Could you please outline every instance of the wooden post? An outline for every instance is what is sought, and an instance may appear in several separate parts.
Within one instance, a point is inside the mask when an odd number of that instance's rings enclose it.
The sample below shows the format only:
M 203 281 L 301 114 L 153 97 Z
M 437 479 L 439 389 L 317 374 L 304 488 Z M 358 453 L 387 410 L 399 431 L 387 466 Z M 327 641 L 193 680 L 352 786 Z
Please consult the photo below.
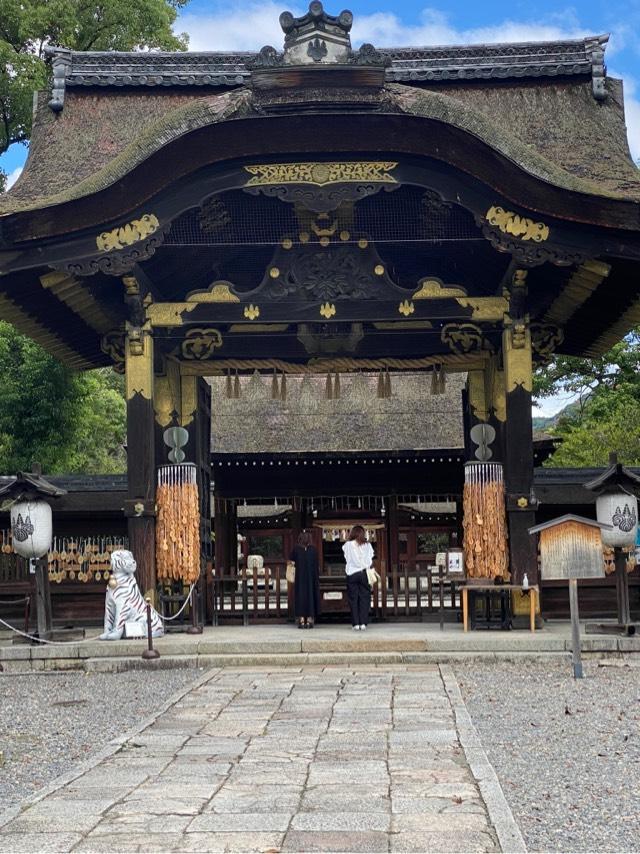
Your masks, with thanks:
M 36 559 L 35 566 L 36 604 L 38 637 L 42 639 L 47 639 L 51 637 L 52 629 L 52 610 L 49 575 L 47 557 Z
M 503 354 L 506 403 L 505 445 L 504 452 L 511 579 L 513 584 L 521 584 L 525 572 L 531 584 L 536 584 L 538 580 L 537 556 L 534 539 L 527 532 L 535 523 L 535 507 L 530 503 L 533 492 L 533 442 L 531 404 L 532 380 L 532 356 L 530 331 L 527 323 L 513 323 L 506 327 L 503 336 Z
M 628 577 L 626 569 L 626 559 L 623 550 L 619 547 L 615 547 L 614 553 L 615 560 L 616 595 L 617 601 L 618 623 L 621 626 L 628 626 L 631 622 Z
M 155 434 L 153 400 L 153 339 L 148 329 L 128 325 L 125 343 L 125 366 L 127 413 L 127 455 L 128 499 L 125 503 L 125 513 L 128 518 L 129 547 L 137 563 L 137 581 L 144 594 L 154 596 L 156 581 L 155 554 Z
M 573 672 L 574 678 L 583 678 L 583 671 L 581 657 L 581 648 L 579 618 L 577 578 L 569 578 L 570 609 L 572 632 L 572 652 Z

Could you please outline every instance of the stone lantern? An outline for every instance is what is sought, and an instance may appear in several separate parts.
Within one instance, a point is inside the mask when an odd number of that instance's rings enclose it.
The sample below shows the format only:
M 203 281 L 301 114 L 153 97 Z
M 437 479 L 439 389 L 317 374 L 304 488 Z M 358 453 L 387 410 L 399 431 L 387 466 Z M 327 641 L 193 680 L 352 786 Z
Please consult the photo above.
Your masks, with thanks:
M 617 454 L 612 453 L 609 460 L 610 466 L 602 475 L 584 484 L 585 488 L 596 494 L 596 510 L 598 522 L 610 526 L 602 534 L 602 544 L 614 548 L 617 607 L 617 623 L 591 625 L 588 630 L 598 632 L 613 632 L 628 635 L 635 634 L 635 626 L 631 622 L 628 578 L 624 551 L 635 548 L 638 525 L 638 503 L 636 495 L 640 490 L 640 478 L 618 462 Z
M 47 554 L 51 547 L 52 535 L 52 514 L 50 500 L 64 495 L 65 491 L 56 487 L 42 477 L 40 467 L 34 463 L 32 472 L 19 472 L 13 482 L 0 489 L 0 499 L 9 499 L 13 550 L 19 555 L 35 563 L 36 596 L 38 635 L 41 639 L 51 636 L 52 620 Z

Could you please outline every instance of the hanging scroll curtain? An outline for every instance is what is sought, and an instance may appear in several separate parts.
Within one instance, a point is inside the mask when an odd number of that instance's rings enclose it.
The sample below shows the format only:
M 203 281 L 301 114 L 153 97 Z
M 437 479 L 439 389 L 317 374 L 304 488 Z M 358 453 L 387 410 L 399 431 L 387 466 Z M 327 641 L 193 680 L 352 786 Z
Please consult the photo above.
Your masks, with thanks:
M 505 493 L 502 465 L 496 463 L 480 462 L 465 463 L 465 479 L 463 495 L 463 521 L 465 570 L 468 577 L 475 578 L 508 578 L 508 536 L 506 524 Z
M 196 466 L 191 463 L 161 466 L 158 471 L 157 501 L 156 550 L 157 575 L 160 580 L 181 580 L 188 583 L 196 583 L 200 574 L 200 543 L 198 490 L 196 476 Z

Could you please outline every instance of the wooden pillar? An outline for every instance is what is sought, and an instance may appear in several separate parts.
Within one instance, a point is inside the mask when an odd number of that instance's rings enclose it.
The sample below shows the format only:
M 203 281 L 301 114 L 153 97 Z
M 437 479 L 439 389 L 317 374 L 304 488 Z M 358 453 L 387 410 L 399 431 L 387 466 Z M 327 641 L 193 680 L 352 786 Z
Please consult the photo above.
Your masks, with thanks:
M 128 519 L 129 546 L 137 563 L 137 582 L 145 595 L 155 593 L 156 576 L 155 559 L 155 436 L 153 398 L 153 337 L 148 329 L 128 324 L 125 342 L 125 363 L 127 422 L 127 458 L 128 498 L 125 504 L 125 514 Z
M 214 536 L 215 540 L 214 547 L 214 564 L 218 577 L 229 574 L 230 568 L 228 561 L 229 552 L 228 539 L 229 527 L 227 517 L 227 501 L 217 494 L 214 494 Z
M 506 322 L 503 336 L 503 356 L 506 410 L 504 453 L 505 477 L 509 539 L 510 566 L 512 583 L 520 584 L 526 572 L 531 585 L 538 582 L 537 557 L 535 539 L 528 534 L 528 529 L 535 524 L 535 500 L 533 496 L 533 439 L 531 406 L 532 384 L 532 361 L 531 338 L 527 320 Z
M 398 502 L 396 494 L 391 494 L 387 500 L 387 504 L 388 510 L 387 514 L 388 544 L 388 569 L 392 572 L 398 571 L 399 567 L 399 523 Z

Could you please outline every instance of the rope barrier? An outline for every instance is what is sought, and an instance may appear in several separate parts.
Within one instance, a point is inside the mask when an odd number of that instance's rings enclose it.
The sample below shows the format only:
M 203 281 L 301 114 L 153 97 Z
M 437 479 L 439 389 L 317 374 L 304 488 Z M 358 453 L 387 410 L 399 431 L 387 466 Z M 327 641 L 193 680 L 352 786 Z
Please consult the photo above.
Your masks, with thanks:
M 36 642 L 48 645 L 74 645 L 94 641 L 100 638 L 100 635 L 95 636 L 90 638 L 86 638 L 74 641 L 52 641 L 35 636 L 22 631 L 16 628 L 1 618 L 0 619 L 0 624 L 19 635 Z
M 195 583 L 193 583 L 190 588 L 189 592 L 185 601 L 179 610 L 176 614 L 170 617 L 166 617 L 159 615 L 164 622 L 175 620 L 182 612 L 185 608 L 191 601 L 193 590 L 195 586 Z
M 73 645 L 90 642 L 100 639 L 101 635 L 91 636 L 93 637 L 72 641 L 51 641 L 22 631 L 4 620 L 0 617 L 0 623 L 8 629 L 21 636 L 38 643 L 49 645 Z M 159 615 L 164 622 L 168 622 L 177 619 L 191 601 L 195 584 L 192 584 L 188 595 L 183 604 L 177 613 L 170 617 L 166 617 Z

